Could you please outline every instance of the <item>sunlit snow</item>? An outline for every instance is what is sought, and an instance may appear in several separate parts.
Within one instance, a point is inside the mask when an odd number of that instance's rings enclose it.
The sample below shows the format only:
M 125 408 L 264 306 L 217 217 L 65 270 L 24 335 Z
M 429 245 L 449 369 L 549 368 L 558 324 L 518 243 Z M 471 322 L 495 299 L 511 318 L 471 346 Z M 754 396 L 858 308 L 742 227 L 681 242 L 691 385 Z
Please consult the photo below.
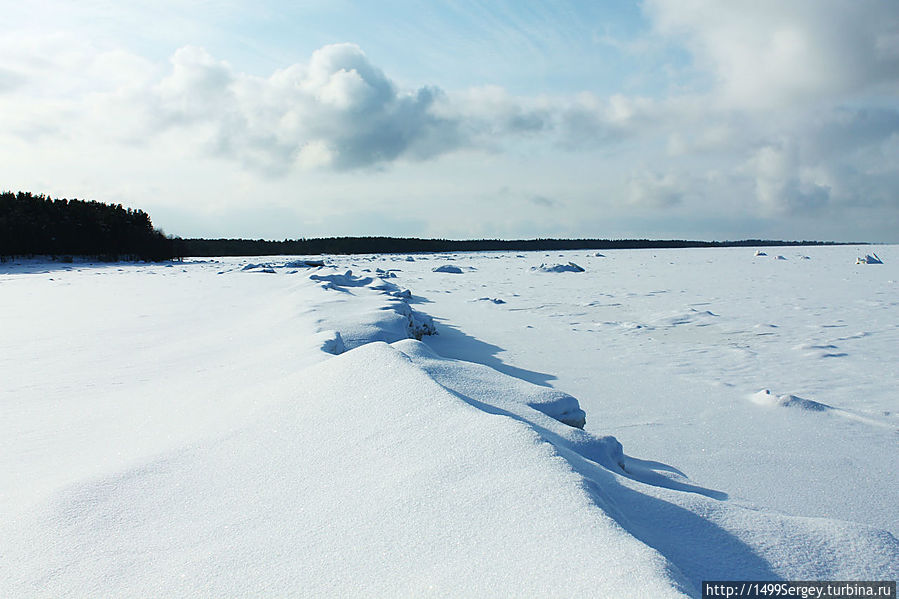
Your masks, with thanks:
M 781 248 L 777 259 L 753 248 L 358 256 L 232 258 L 161 265 L 19 262 L 0 264 L 0 462 L 0 595 L 6 597 L 117 596 L 504 596 L 697 597 L 702 579 L 896 579 L 899 574 L 899 407 L 896 394 L 899 339 L 899 279 L 895 246 L 878 247 L 883 266 L 856 265 L 859 247 Z

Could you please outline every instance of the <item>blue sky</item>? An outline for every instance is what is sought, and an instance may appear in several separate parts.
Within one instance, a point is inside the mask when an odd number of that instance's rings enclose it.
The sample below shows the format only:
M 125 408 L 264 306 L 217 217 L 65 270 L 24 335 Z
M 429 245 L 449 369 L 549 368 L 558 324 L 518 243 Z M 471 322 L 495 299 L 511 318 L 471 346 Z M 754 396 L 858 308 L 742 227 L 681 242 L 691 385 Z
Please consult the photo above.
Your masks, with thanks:
M 156 225 L 175 235 L 289 238 L 331 235 L 388 235 L 448 237 L 620 237 L 730 239 L 755 237 L 899 242 L 899 3 L 876 1 L 671 0 L 567 2 L 345 2 L 148 1 L 0 2 L 0 12 L 12 26 L 0 43 L 0 183 L 5 188 L 126 204 L 148 210 Z

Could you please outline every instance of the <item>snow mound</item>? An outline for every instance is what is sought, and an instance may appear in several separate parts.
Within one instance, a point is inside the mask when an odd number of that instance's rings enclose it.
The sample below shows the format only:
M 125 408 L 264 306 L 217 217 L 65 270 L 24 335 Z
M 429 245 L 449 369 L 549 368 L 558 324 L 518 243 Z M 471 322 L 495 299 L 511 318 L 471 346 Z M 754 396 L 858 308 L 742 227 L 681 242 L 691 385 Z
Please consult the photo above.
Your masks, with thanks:
M 628 457 L 615 437 L 597 437 L 547 416 L 572 412 L 574 398 L 506 376 L 480 365 L 442 358 L 419 342 L 408 340 L 393 344 L 371 343 L 282 378 L 276 400 L 233 430 L 64 489 L 26 514 L 0 523 L 7 546 L 0 581 L 4 596 L 90 596 L 101 587 L 105 596 L 154 596 L 161 589 L 174 596 L 223 596 L 288 595 L 300 588 L 309 596 L 404 596 L 408 595 L 674 597 L 698 596 L 702 579 L 880 579 L 895 576 L 899 545 L 888 533 L 834 520 L 788 517 L 740 506 L 692 484 L 672 466 Z
M 371 284 L 373 280 L 371 277 L 358 277 L 354 276 L 352 270 L 347 270 L 342 274 L 323 275 L 313 274 L 308 277 L 312 280 L 319 281 L 327 284 L 323 286 L 332 289 L 338 287 L 363 287 Z
M 765 256 L 767 256 L 767 253 L 761 250 L 756 250 L 754 254 L 754 256 L 760 257 Z
M 777 255 L 775 258 L 775 260 L 787 260 L 787 258 L 785 256 L 781 255 Z
M 435 272 L 455 274 L 462 274 L 463 270 L 459 267 L 454 265 L 447 264 L 432 268 L 432 271 Z
M 769 389 L 764 389 L 751 396 L 752 401 L 760 405 L 784 407 L 817 412 L 826 412 L 834 409 L 832 406 L 793 395 L 775 395 Z
M 493 417 L 465 402 L 388 344 L 374 343 L 332 358 L 285 380 L 281 400 L 234 431 L 95 480 L 69 487 L 24 518 L 0 524 L 5 541 L 4 563 L 16 565 L 14 573 L 2 565 L 0 585 L 5 596 L 94 596 L 100 588 L 104 596 L 292 596 L 301 588 L 303 596 L 598 596 L 685 597 L 685 584 L 659 552 L 637 540 L 595 504 L 581 476 L 529 425 L 513 418 Z
M 321 260 L 296 260 L 292 261 L 286 262 L 283 266 L 287 268 L 319 268 L 324 267 L 325 263 Z
M 272 274 L 276 272 L 271 264 L 265 263 L 256 264 L 250 263 L 245 266 L 240 270 L 245 271 L 251 271 L 256 272 L 267 273 Z
M 866 254 L 864 258 L 857 258 L 856 264 L 883 264 L 882 260 L 875 254 Z
M 480 404 L 518 414 L 524 405 L 572 427 L 583 428 L 586 421 L 586 415 L 575 398 L 563 392 L 540 386 L 501 373 L 484 365 L 446 358 L 438 355 L 423 343 L 407 340 L 392 344 L 441 384 Z
M 573 262 L 569 262 L 566 264 L 556 264 L 550 265 L 544 263 L 536 267 L 532 267 L 532 270 L 550 273 L 573 272 L 585 272 L 585 269 Z
M 393 303 L 392 310 L 403 316 L 407 319 L 407 337 L 411 339 L 420 340 L 425 336 L 436 335 L 437 331 L 436 326 L 431 316 L 415 310 L 410 307 L 409 304 L 403 301 Z
M 651 322 L 657 326 L 673 327 L 685 325 L 692 325 L 700 327 L 708 326 L 715 323 L 716 320 L 719 319 L 719 315 L 709 310 L 699 310 L 691 307 L 684 311 L 677 311 L 657 316 Z
M 329 354 L 337 355 L 343 353 L 347 349 L 339 332 L 335 331 L 322 331 L 315 336 L 319 342 L 319 346 L 322 351 Z
M 437 328 L 430 316 L 413 309 L 409 303 L 413 294 L 407 289 L 402 289 L 390 280 L 383 278 L 355 277 L 350 269 L 341 274 L 313 274 L 308 277 L 311 281 L 318 282 L 323 289 L 338 291 L 337 297 L 330 297 L 312 308 L 320 314 L 318 324 L 322 331 L 337 331 L 341 341 L 335 348 L 352 349 L 368 343 L 379 341 L 389 343 L 407 338 L 420 339 L 425 336 L 437 334 Z M 341 352 L 324 350 L 329 354 Z
M 321 260 L 298 259 L 281 263 L 272 262 L 258 263 L 249 263 L 241 268 L 242 271 L 273 272 L 277 272 L 273 269 L 278 269 L 289 268 L 293 269 L 304 268 L 319 268 L 324 267 L 325 263 Z
M 476 300 L 477 301 L 487 302 L 499 305 L 507 303 L 505 301 L 499 298 L 481 297 Z
M 758 405 L 778 407 L 787 407 L 802 411 L 828 413 L 855 422 L 882 429 L 892 429 L 899 433 L 899 429 L 895 429 L 893 424 L 871 416 L 870 413 L 855 411 L 833 406 L 793 395 L 775 395 L 768 388 L 750 396 L 751 400 Z

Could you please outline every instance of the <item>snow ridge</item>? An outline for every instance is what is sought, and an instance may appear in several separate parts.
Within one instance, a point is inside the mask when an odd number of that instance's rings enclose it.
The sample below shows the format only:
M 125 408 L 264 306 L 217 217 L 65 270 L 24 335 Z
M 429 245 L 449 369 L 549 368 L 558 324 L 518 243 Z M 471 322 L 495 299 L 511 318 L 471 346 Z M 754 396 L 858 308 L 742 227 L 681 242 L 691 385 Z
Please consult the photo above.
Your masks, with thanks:
M 899 542 L 887 532 L 860 525 L 825 519 L 802 518 L 764 512 L 729 501 L 725 492 L 698 486 L 672 465 L 628 456 L 615 436 L 598 437 L 582 430 L 587 416 L 573 396 L 513 377 L 480 364 L 443 357 L 411 334 L 409 339 L 392 342 L 390 347 L 401 352 L 414 366 L 458 399 L 482 412 L 512 420 L 533 432 L 580 477 L 580 484 L 592 506 L 613 519 L 628 534 L 666 559 L 664 578 L 671 590 L 699 596 L 701 580 L 715 577 L 751 579 L 801 579 L 882 577 L 884 572 L 896 572 L 899 561 Z M 715 313 L 691 309 L 687 317 L 661 318 L 660 323 L 672 326 L 699 318 L 715 318 Z M 385 281 L 373 287 L 395 298 L 399 292 L 407 302 L 414 296 L 407 290 L 402 290 L 394 283 Z M 790 397 L 780 403 L 805 409 L 829 409 L 820 403 Z M 861 546 L 871 559 L 858 564 L 857 552 Z M 796 551 L 804 557 L 796 560 Z
M 330 345 L 331 353 L 337 353 L 376 341 L 391 343 L 405 338 L 420 339 L 425 336 L 437 334 L 437 329 L 431 317 L 412 308 L 410 302 L 414 301 L 410 290 L 401 288 L 389 279 L 395 278 L 393 272 L 378 270 L 374 276 L 356 276 L 351 269 L 340 273 L 321 274 L 315 273 L 307 277 L 324 290 L 338 293 L 317 302 L 315 311 L 321 314 L 318 322 L 321 330 L 340 337 L 342 343 Z

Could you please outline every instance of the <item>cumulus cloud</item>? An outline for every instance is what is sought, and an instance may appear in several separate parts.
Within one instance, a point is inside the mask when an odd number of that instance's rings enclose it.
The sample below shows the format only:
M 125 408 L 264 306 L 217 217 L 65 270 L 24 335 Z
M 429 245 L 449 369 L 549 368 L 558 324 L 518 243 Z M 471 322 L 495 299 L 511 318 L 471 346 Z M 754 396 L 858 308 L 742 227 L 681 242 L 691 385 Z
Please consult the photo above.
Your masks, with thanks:
M 550 131 L 555 127 L 554 118 L 554 107 L 551 102 L 545 99 L 528 99 L 515 97 L 502 87 L 491 85 L 478 87 L 453 94 L 440 108 L 447 114 L 464 122 L 470 134 L 476 137 L 480 136 L 529 135 Z
M 179 49 L 171 58 L 171 72 L 153 87 L 148 111 L 159 127 L 197 127 L 208 131 L 205 148 L 218 154 L 239 159 L 252 166 L 280 173 L 296 165 L 303 167 L 327 166 L 342 169 L 372 166 L 401 158 L 424 159 L 456 149 L 465 143 L 457 120 L 438 114 L 435 105 L 444 94 L 439 88 L 425 87 L 410 92 L 400 91 L 384 73 L 370 62 L 358 46 L 351 44 L 334 44 L 315 51 L 307 64 L 297 64 L 278 71 L 266 78 L 237 73 L 227 62 L 216 60 L 203 49 L 189 46 Z
M 591 93 L 577 94 L 574 99 L 558 107 L 558 116 L 561 132 L 560 143 L 567 148 L 578 148 L 586 146 L 606 145 L 655 131 L 666 119 L 671 108 L 669 104 L 642 97 L 631 97 L 618 94 L 603 98 Z
M 203 119 L 219 119 L 233 105 L 234 95 L 232 87 L 236 80 L 229 65 L 223 61 L 217 61 L 202 48 L 187 46 L 177 50 L 171 58 L 172 70 L 155 88 L 159 112 L 174 123 L 180 124 Z
M 679 205 L 689 193 L 690 186 L 678 175 L 673 172 L 669 172 L 662 174 L 644 169 L 631 175 L 628 180 L 628 199 L 631 203 L 652 208 L 665 208 Z
M 147 173 L 161 154 L 166 164 L 199 156 L 210 171 L 224 166 L 251 181 L 337 181 L 327 171 L 379 170 L 400 161 L 392 173 L 412 174 L 411 163 L 445 157 L 414 168 L 416 190 L 424 179 L 441 180 L 440 187 L 453 190 L 461 172 L 482 161 L 489 167 L 464 183 L 469 191 L 482 184 L 491 168 L 527 191 L 515 194 L 516 205 L 541 215 L 565 198 L 565 206 L 592 205 L 582 197 L 603 197 L 611 212 L 706 213 L 712 207 L 734 218 L 763 216 L 773 223 L 785 215 L 848 214 L 856 205 L 897 212 L 895 192 L 899 171 L 899 111 L 895 107 L 899 77 L 899 5 L 895 2 L 772 1 L 648 0 L 643 5 L 651 22 L 644 51 L 660 53 L 651 60 L 664 62 L 672 45 L 687 49 L 691 64 L 675 58 L 667 67 L 692 70 L 677 87 L 641 87 L 641 94 L 585 92 L 553 95 L 516 95 L 496 84 L 449 91 L 433 86 L 402 88 L 353 44 L 324 45 L 305 60 L 263 76 L 247 73 L 196 45 L 179 48 L 168 60 L 152 61 L 119 48 L 95 48 L 90 41 L 57 37 L 0 39 L 0 137 L 36 146 L 35 157 L 50 146 L 82 156 L 115 155 L 123 143 L 142 155 L 134 160 Z M 268 176 L 289 174 L 316 169 L 292 179 Z M 445 201 L 454 191 L 431 193 Z M 711 171 L 721 174 L 718 183 L 707 179 Z
M 625 195 L 633 204 L 673 207 L 680 203 L 713 202 L 714 195 L 703 194 L 703 172 L 713 169 L 729 174 L 730 191 L 750 213 L 772 220 L 790 216 L 832 215 L 856 205 L 896 210 L 896 201 L 887 184 L 898 176 L 899 113 L 893 107 L 899 83 L 899 4 L 865 0 L 850 3 L 828 0 L 800 0 L 786 4 L 769 0 L 718 2 L 711 0 L 646 0 L 643 10 L 651 22 L 650 38 L 687 49 L 693 62 L 681 68 L 681 80 L 690 83 L 673 94 L 653 99 L 619 115 L 636 114 L 636 118 L 611 119 L 607 101 L 598 99 L 571 128 L 593 141 L 599 136 L 623 142 L 639 135 L 645 152 L 665 160 L 662 175 L 653 170 L 639 172 L 628 178 Z M 623 98 L 624 106 L 633 106 L 634 98 Z
M 853 108 L 839 107 L 823 115 L 818 115 L 807 125 L 801 133 L 808 146 L 806 153 L 808 159 L 817 162 L 838 159 L 847 153 L 852 154 L 871 148 L 878 155 L 882 145 L 899 133 L 899 109 L 873 106 L 871 107 Z M 879 156 L 866 153 L 864 158 L 872 167 L 877 163 Z
M 751 177 L 757 204 L 762 214 L 772 216 L 824 213 L 840 207 L 898 207 L 893 185 L 899 175 L 899 112 L 891 108 L 851 108 L 835 106 L 785 125 L 779 122 L 768 126 L 762 121 L 757 121 L 754 136 L 744 136 L 741 147 L 746 158 L 741 171 Z
M 822 207 L 828 202 L 830 194 L 829 188 L 812 179 L 801 170 L 797 147 L 794 143 L 784 142 L 776 144 L 768 145 L 759 149 L 750 161 L 756 177 L 756 192 L 758 201 L 766 213 L 774 215 L 788 213 L 814 212 Z
M 798 0 L 787 2 L 776 0 L 738 0 L 726 2 L 711 0 L 647 0 L 644 7 L 658 33 L 682 43 L 690 50 L 698 67 L 711 73 L 721 98 L 728 106 L 749 107 L 772 107 L 812 102 L 824 97 L 859 94 L 876 88 L 896 91 L 899 74 L 899 3 L 876 0 Z

